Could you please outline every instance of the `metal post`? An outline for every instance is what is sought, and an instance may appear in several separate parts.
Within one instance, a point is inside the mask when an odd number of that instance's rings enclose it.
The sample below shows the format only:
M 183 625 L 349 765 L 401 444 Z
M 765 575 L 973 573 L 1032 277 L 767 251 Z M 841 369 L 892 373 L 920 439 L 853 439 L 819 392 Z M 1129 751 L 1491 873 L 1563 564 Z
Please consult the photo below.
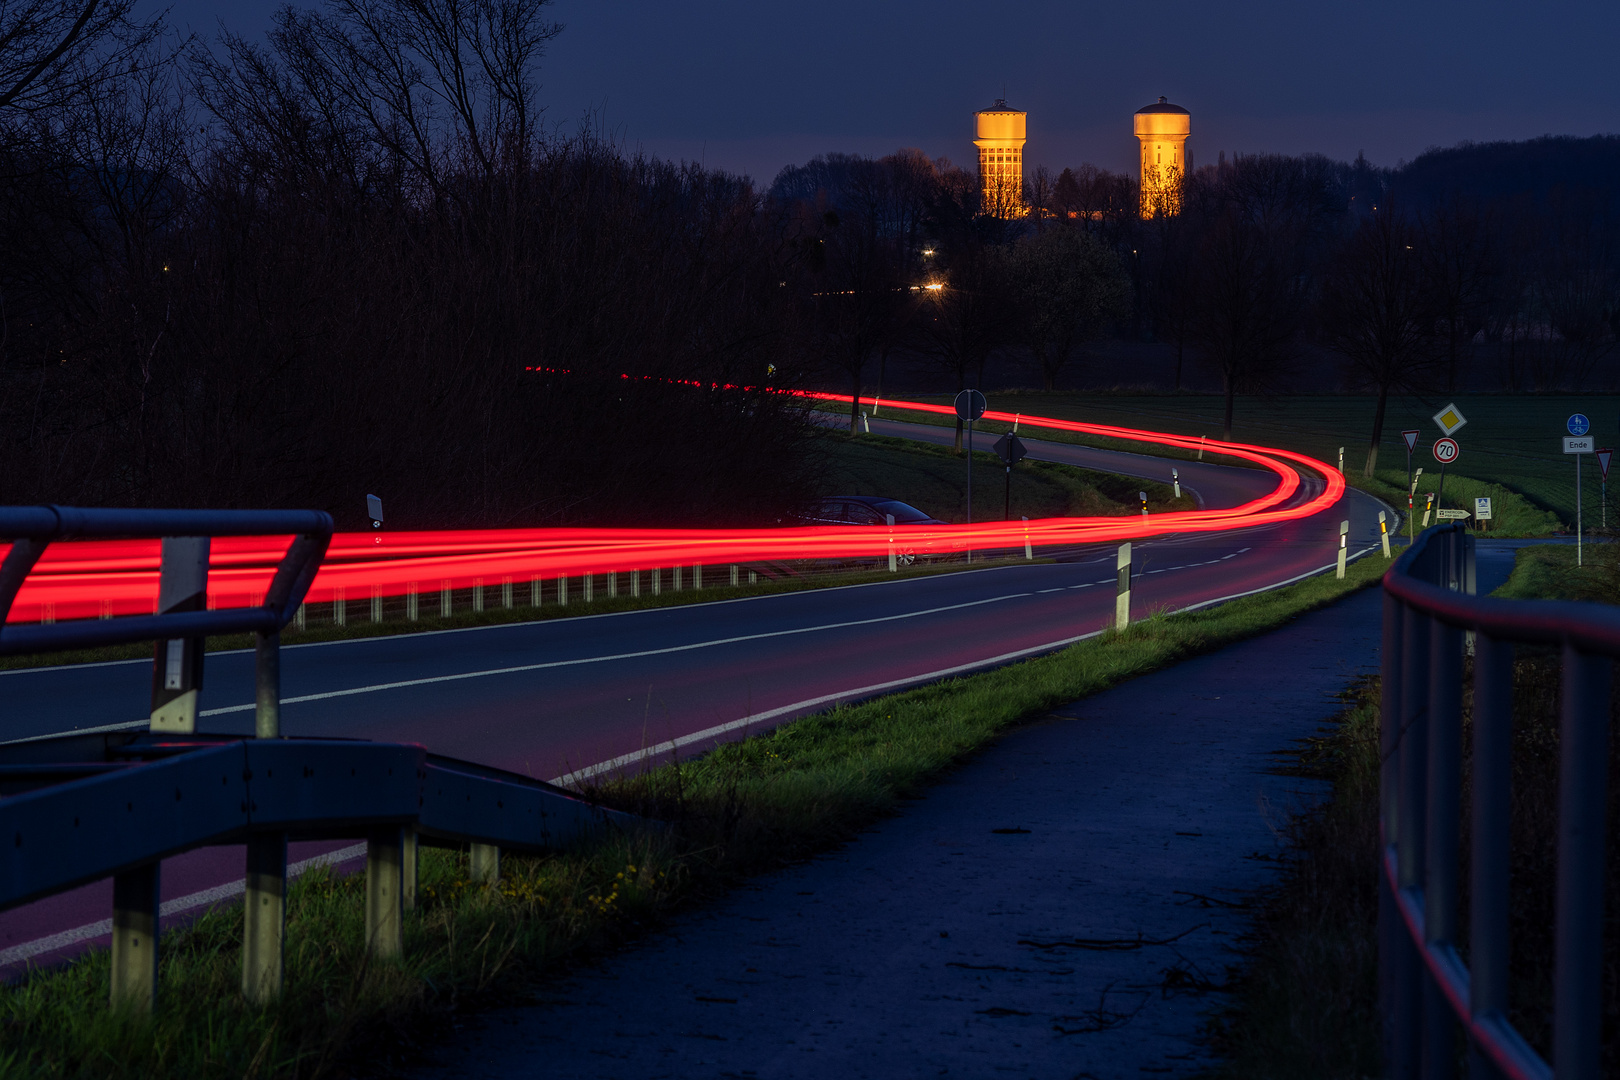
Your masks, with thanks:
M 542 579 L 538 577 L 531 577 L 530 582 L 530 602 L 529 606 L 537 608 L 542 607 Z
M 153 862 L 114 876 L 111 957 L 111 1004 L 116 1009 L 128 1009 L 136 1013 L 149 1014 L 156 1005 L 160 903 L 160 863 Z
M 1426 615 L 1408 609 L 1403 612 L 1398 764 L 1398 809 L 1396 817 L 1397 885 L 1402 891 L 1421 889 L 1425 857 L 1426 789 L 1428 736 L 1427 729 L 1428 686 L 1427 681 L 1430 620 Z M 1394 990 L 1394 1043 L 1389 1065 L 1393 1080 L 1415 1080 L 1419 1075 L 1422 1045 L 1421 1008 L 1425 978 L 1422 962 L 1405 929 L 1401 927 Z
M 693 588 L 700 591 L 703 587 L 703 564 L 694 564 L 693 569 Z
M 1011 465 L 1005 467 L 1005 489 L 1004 512 L 1004 520 L 1010 521 L 1010 479 Z
M 397 825 L 376 830 L 368 836 L 367 853 L 366 909 L 366 938 L 369 951 L 374 956 L 384 958 L 398 957 L 403 951 L 403 829 Z
M 651 595 L 656 596 L 661 595 L 662 577 L 662 573 L 661 569 L 656 567 L 649 571 L 649 577 L 651 589 Z
M 440 611 L 441 617 L 447 618 L 451 616 L 453 608 L 452 586 L 450 581 L 444 579 L 441 583 L 440 596 Z
M 1118 548 L 1116 561 L 1117 573 L 1116 611 L 1115 624 L 1116 630 L 1122 631 L 1128 627 L 1130 620 L 1131 594 L 1131 544 L 1127 541 Z
M 409 621 L 419 621 L 419 595 L 417 583 L 411 582 L 407 591 L 407 617 Z
M 967 436 L 967 511 L 966 524 L 971 525 L 973 520 L 972 493 L 973 463 L 973 441 L 974 423 L 971 419 L 966 422 Z M 965 562 L 971 565 L 972 555 L 971 539 L 969 540 L 965 555 Z
M 1379 863 L 1377 876 L 1379 897 L 1378 922 L 1379 973 L 1378 984 L 1379 1007 L 1383 1025 L 1382 1042 L 1386 1058 L 1394 1060 L 1394 1022 L 1401 957 L 1406 950 L 1407 935 L 1382 864 L 1387 850 L 1396 838 L 1398 817 L 1398 762 L 1402 667 L 1401 633 L 1404 621 L 1403 605 L 1387 591 L 1383 595 L 1381 654 L 1381 695 L 1379 719 L 1380 764 Z
M 629 570 L 630 592 L 631 597 L 640 597 L 640 571 L 635 569 Z
M 251 833 L 246 844 L 242 989 L 247 1002 L 257 1005 L 266 1004 L 281 995 L 284 977 L 285 903 L 287 867 L 285 833 Z
M 346 626 L 346 600 L 345 589 L 341 587 L 334 588 L 333 612 L 334 624 L 340 626 Z
M 679 593 L 682 589 L 682 567 L 676 564 L 672 569 L 672 590 Z
M 195 731 L 198 697 L 203 681 L 203 639 L 176 639 L 156 641 L 149 729 L 154 732 L 190 733 Z M 162 557 L 157 609 L 159 613 L 205 611 L 210 544 L 210 537 L 164 537 L 161 542 Z
M 1612 657 L 1584 653 L 1567 644 L 1563 650 L 1562 703 L 1560 723 L 1559 804 L 1555 945 L 1553 1062 L 1559 1080 L 1596 1080 L 1602 1075 L 1601 1046 L 1605 857 L 1604 846 Z
M 1577 478 L 1577 566 L 1583 566 L 1582 511 L 1581 454 L 1575 454 Z
M 489 885 L 498 881 L 500 876 L 500 849 L 498 845 L 477 843 L 472 843 L 470 847 L 469 862 L 470 879 L 474 882 Z
M 380 587 L 373 585 L 371 600 L 371 618 L 373 623 L 380 623 L 383 618 L 383 601 Z
M 557 579 L 558 599 L 559 606 L 566 606 L 568 599 L 568 580 L 567 575 L 559 575 Z
M 587 573 L 582 575 L 583 591 L 583 598 L 586 603 L 591 603 L 594 599 L 594 573 Z
M 1470 1006 L 1475 1020 L 1506 1012 L 1509 999 L 1509 823 L 1514 645 L 1482 635 L 1477 638 L 1474 666 L 1470 939 Z M 1491 1076 L 1475 1048 L 1471 1047 L 1469 1077 Z
M 503 577 L 502 582 L 502 600 L 503 608 L 510 609 L 514 607 L 513 588 L 513 583 L 511 577 Z
M 1450 946 L 1456 940 L 1460 796 L 1462 631 L 1437 620 L 1431 623 L 1430 634 L 1425 860 L 1423 882 L 1425 944 L 1431 946 Z M 1448 1001 L 1433 978 L 1425 978 L 1423 1000 L 1423 1075 L 1426 1080 L 1445 1080 L 1455 1073 L 1455 1024 Z
M 482 579 L 476 579 L 473 588 L 473 609 L 475 613 L 481 613 L 484 609 L 484 588 Z
M 730 564 L 729 572 L 730 580 L 730 585 L 734 587 L 738 586 L 740 581 L 740 569 L 738 564 Z

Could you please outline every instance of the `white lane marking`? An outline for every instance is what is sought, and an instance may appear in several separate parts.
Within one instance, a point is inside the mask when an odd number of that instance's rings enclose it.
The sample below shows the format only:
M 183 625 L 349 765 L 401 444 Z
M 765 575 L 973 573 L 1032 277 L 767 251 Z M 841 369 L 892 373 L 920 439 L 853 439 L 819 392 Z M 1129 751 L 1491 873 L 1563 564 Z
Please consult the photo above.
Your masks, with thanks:
M 916 685 L 960 674 L 996 666 L 1010 661 L 1053 650 L 1098 636 L 1105 631 L 1099 630 L 935 671 L 819 696 L 751 715 L 672 739 L 630 754 L 624 755 L 555 778 L 549 783 L 565 786 L 696 743 L 794 712 Z
M 17 945 L 0 951 L 0 968 L 61 948 L 111 934 L 112 920 L 106 919 Z M 222 885 L 163 902 L 160 906 L 160 916 L 168 916 L 189 911 L 236 897 L 245 891 L 243 880 L 236 880 Z M 366 855 L 366 845 L 362 843 L 293 863 L 287 867 L 289 879 L 320 866 L 333 865 Z
M 603 773 L 644 762 L 675 750 L 792 713 L 850 699 L 855 699 L 996 666 L 1007 662 L 1058 649 L 1103 634 L 1099 630 L 928 673 L 823 695 L 748 716 L 663 742 L 633 753 L 619 756 L 552 779 L 550 783 L 560 786 L 569 786 Z M 1331 563 L 1278 583 L 1190 605 L 1170 613 L 1188 612 L 1288 585 L 1336 567 Z M 1357 558 L 1375 549 L 1368 547 L 1350 557 Z
M 655 745 L 638 752 L 603 761 L 550 780 L 553 785 L 568 786 L 600 774 L 650 759 L 692 744 L 794 712 L 847 699 L 863 697 L 989 667 L 1100 636 L 1100 630 L 974 662 L 906 678 L 816 697 L 745 717 Z M 38 939 L 0 951 L 0 967 L 80 942 L 112 933 L 109 919 Z M 194 909 L 239 895 L 245 890 L 242 881 L 236 881 L 162 903 L 160 910 L 162 916 Z M 366 845 L 360 844 L 292 864 L 288 869 L 290 878 L 316 866 L 340 863 L 365 854 Z M 1275 584 L 1195 604 L 1178 610 L 1187 612 L 1291 584 L 1335 567 L 1329 564 Z M 1374 550 L 1370 545 L 1350 557 L 1355 559 Z

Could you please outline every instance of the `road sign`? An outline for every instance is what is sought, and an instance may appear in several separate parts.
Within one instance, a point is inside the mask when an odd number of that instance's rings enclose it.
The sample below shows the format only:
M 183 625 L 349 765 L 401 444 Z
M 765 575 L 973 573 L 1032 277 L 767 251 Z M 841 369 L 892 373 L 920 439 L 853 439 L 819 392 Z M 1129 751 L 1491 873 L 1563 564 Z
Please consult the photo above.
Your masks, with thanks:
M 1603 478 L 1606 481 L 1607 474 L 1612 454 L 1612 450 L 1608 448 L 1600 448 L 1595 451 Z
M 985 396 L 977 389 L 962 390 L 956 397 L 954 404 L 956 413 L 959 418 L 966 421 L 977 421 L 983 416 L 987 408 L 987 402 Z
M 1447 509 L 1441 509 L 1435 512 L 1437 520 L 1466 520 L 1471 516 L 1469 512 L 1465 510 Z
M 1444 435 L 1450 436 L 1467 423 L 1466 420 L 1454 404 L 1449 404 L 1433 417 L 1434 422 L 1441 428 Z
M 1589 435 L 1580 437 L 1566 436 L 1563 440 L 1565 454 L 1586 454 L 1595 452 L 1595 439 Z
M 1460 449 L 1458 444 L 1455 440 L 1448 438 L 1443 438 L 1436 441 L 1432 450 L 1434 458 L 1444 466 L 1456 460 Z
M 1027 456 L 1027 449 L 1017 435 L 1009 432 L 1001 437 L 994 445 L 995 452 L 1008 467 L 1012 466 Z
M 1414 452 L 1417 441 L 1421 433 L 1419 429 L 1412 429 L 1408 430 L 1403 430 L 1401 434 L 1406 444 L 1408 454 Z
M 1590 421 L 1584 414 L 1576 413 L 1568 418 L 1566 426 L 1570 436 L 1584 436 L 1590 429 Z
M 1487 497 L 1479 497 L 1475 498 L 1476 508 L 1474 515 L 1476 520 L 1491 520 L 1493 516 L 1491 498 Z

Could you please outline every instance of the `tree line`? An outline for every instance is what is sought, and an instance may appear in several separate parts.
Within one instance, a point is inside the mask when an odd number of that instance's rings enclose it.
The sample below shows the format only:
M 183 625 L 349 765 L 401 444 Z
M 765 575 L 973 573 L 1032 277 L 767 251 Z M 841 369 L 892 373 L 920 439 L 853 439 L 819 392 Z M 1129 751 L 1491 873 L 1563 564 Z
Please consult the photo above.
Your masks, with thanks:
M 777 521 L 817 493 L 817 425 L 784 390 L 813 384 L 870 394 L 895 356 L 932 365 L 944 390 L 980 383 L 991 357 L 1012 351 L 1032 359 L 1050 390 L 1105 336 L 1158 342 L 1175 353 L 1173 391 L 1195 367 L 1219 377 L 1229 431 L 1237 393 L 1276 388 L 1300 357 L 1341 366 L 1344 387 L 1377 394 L 1370 469 L 1388 394 L 1482 384 L 1539 391 L 1611 381 L 1617 332 L 1614 139 L 1543 141 L 1436 150 L 1394 170 L 1312 156 L 1248 155 L 1185 176 L 1179 213 L 1141 217 L 1135 178 L 1086 166 L 1030 175 L 1021 208 L 983 207 L 974 175 L 911 149 L 883 157 L 831 154 L 783 170 L 766 190 L 729 173 L 631 155 L 590 131 L 564 136 L 543 128 L 534 80 L 546 46 L 561 32 L 540 0 L 337 0 L 280 10 L 265 42 L 181 40 L 123 0 L 30 0 L 0 12 L 0 486 L 0 501 L 118 505 L 321 506 L 358 525 L 366 492 L 384 496 L 392 524 L 428 526 Z

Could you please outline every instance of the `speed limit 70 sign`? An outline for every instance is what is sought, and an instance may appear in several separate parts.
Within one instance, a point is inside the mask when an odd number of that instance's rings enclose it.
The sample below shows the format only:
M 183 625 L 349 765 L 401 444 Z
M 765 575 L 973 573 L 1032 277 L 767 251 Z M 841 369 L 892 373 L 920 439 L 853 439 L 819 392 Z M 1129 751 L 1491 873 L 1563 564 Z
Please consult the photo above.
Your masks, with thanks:
M 1448 464 L 1455 461 L 1459 453 L 1459 444 L 1452 438 L 1441 438 L 1434 443 L 1432 452 L 1435 459 L 1443 465 Z

